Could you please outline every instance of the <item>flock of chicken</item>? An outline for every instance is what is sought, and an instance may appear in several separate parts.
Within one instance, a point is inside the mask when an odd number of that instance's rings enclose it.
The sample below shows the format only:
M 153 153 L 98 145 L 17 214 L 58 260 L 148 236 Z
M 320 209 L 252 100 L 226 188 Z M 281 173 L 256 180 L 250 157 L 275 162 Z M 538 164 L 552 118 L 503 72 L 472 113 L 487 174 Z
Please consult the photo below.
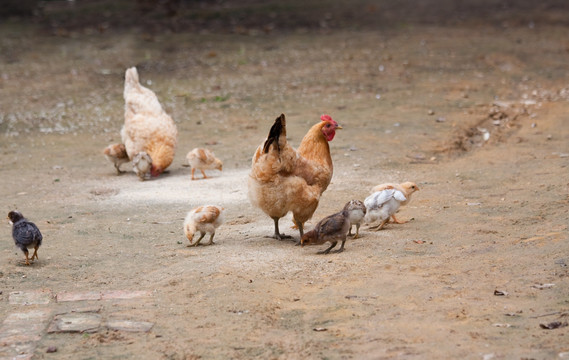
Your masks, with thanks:
M 276 239 L 293 238 L 280 233 L 278 220 L 292 211 L 294 225 L 300 231 L 300 245 L 331 242 L 331 246 L 320 253 L 329 253 L 341 240 L 341 246 L 336 252 L 343 251 L 347 235 L 351 235 L 352 224 L 356 226 L 355 239 L 359 236 L 360 223 L 379 221 L 376 229 L 382 229 L 391 218 L 397 223 L 402 223 L 394 217 L 400 206 L 408 203 L 413 193 L 419 189 L 415 183 L 385 184 L 376 186 L 364 201 L 354 200 L 347 203 L 340 212 L 324 218 L 310 231 L 304 233 L 304 225 L 313 215 L 318 206 L 320 198 L 330 183 L 333 172 L 333 164 L 328 143 L 334 139 L 336 131 L 343 128 L 328 115 L 321 115 L 321 122 L 312 126 L 296 150 L 286 140 L 286 117 L 282 113 L 275 121 L 266 140 L 254 152 L 248 184 L 248 194 L 251 202 L 274 220 L 274 233 L 272 237 Z M 125 121 L 121 133 L 122 143 L 110 145 L 102 151 L 106 158 L 113 163 L 119 174 L 121 164 L 131 162 L 134 171 L 141 180 L 158 176 L 172 164 L 177 144 L 177 128 L 171 117 L 164 111 L 155 94 L 149 89 L 141 85 L 136 68 L 132 67 L 126 70 L 124 91 L 125 109 Z M 214 232 L 223 222 L 223 207 L 208 204 L 191 210 L 185 219 L 183 230 L 191 246 L 197 246 L 206 234 L 211 233 L 208 245 L 213 243 Z M 27 247 L 33 247 L 35 251 L 31 259 L 37 258 L 37 250 L 41 243 L 41 234 L 32 237 L 37 228 L 20 214 L 11 212 L 9 216 L 12 223 L 14 241 L 26 254 L 26 264 L 29 264 Z M 206 179 L 205 169 L 222 169 L 222 163 L 209 149 L 195 148 L 186 155 L 191 169 L 191 179 L 195 179 L 195 170 L 199 170 Z M 196 242 L 192 241 L 196 232 L 202 234 Z

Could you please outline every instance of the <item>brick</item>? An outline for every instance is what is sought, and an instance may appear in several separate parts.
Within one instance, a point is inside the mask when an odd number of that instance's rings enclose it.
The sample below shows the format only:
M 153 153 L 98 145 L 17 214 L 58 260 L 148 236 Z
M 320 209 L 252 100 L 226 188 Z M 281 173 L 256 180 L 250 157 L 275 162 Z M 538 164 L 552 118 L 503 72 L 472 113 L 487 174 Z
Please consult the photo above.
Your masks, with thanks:
M 131 299 L 143 297 L 149 297 L 153 294 L 149 291 L 145 291 L 141 290 L 139 291 L 117 290 L 106 291 L 102 292 L 102 300 L 125 299 Z
M 34 310 L 29 312 L 17 313 L 13 313 L 7 316 L 0 328 L 0 360 L 4 355 L 11 359 L 30 359 L 34 352 L 37 342 L 41 340 L 42 334 L 46 327 L 51 315 L 51 310 Z
M 58 293 L 56 297 L 56 302 L 63 302 L 86 301 L 95 301 L 101 299 L 101 292 L 92 291 L 90 292 L 74 292 L 70 293 L 68 292 Z
M 38 305 L 49 304 L 52 298 L 52 292 L 47 289 L 37 289 L 39 290 L 25 291 L 21 291 L 11 292 L 9 295 L 9 303 L 12 305 Z

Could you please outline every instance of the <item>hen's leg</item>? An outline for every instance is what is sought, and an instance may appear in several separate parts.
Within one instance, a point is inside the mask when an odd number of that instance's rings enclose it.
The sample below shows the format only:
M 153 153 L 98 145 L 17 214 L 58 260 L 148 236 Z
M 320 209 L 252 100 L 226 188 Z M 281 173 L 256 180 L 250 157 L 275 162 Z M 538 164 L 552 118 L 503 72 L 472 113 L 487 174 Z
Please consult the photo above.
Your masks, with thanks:
M 191 171 L 191 180 L 195 180 L 194 171 L 195 173 L 195 168 L 192 168 Z
M 273 236 L 271 237 L 278 240 L 293 238 L 290 236 L 283 234 L 280 233 L 278 224 L 279 218 L 273 218 L 275 227 L 275 231 Z
M 200 170 L 202 174 L 204 179 L 208 178 L 207 177 L 203 169 L 200 169 Z
M 395 215 L 390 216 L 392 217 L 394 223 L 401 224 L 407 223 L 409 221 L 403 221 L 397 220 L 397 217 L 396 219 Z
M 118 174 L 122 174 L 124 172 L 120 170 L 120 165 L 114 164 L 114 165 L 116 169 Z
M 328 248 L 322 251 L 318 252 L 318 254 L 328 254 L 332 248 L 334 248 L 337 244 L 337 242 L 333 242 L 331 246 Z

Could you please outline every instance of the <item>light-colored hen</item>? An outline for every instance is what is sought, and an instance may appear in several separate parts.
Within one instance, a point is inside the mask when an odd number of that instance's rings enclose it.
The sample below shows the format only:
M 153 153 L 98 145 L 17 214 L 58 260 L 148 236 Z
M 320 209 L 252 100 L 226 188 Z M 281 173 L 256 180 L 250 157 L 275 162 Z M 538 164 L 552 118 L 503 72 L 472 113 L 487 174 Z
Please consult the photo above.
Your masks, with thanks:
M 177 129 L 173 120 L 163 109 L 154 92 L 140 84 L 137 69 L 133 67 L 126 70 L 125 78 L 124 96 L 125 104 L 125 122 L 120 134 L 128 156 L 132 160 L 138 153 L 145 153 L 151 158 L 150 175 L 158 176 L 173 162 L 177 141 Z M 135 168 L 137 164 L 133 164 L 133 170 L 143 179 L 148 177 L 148 173 Z
M 222 172 L 222 161 L 215 157 L 214 153 L 208 149 L 200 148 L 196 148 L 188 153 L 186 157 L 191 168 L 191 179 L 194 180 L 196 179 L 194 175 L 195 169 L 200 170 L 202 174 L 204 179 L 207 177 L 204 170 L 209 169 L 216 169 Z

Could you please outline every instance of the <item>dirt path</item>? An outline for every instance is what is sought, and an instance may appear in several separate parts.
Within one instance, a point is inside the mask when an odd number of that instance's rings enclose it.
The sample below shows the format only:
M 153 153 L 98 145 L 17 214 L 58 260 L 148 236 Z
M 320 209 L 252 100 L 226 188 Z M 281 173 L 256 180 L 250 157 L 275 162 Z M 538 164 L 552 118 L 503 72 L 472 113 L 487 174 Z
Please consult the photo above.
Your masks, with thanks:
M 547 359 L 569 357 L 569 326 L 547 331 L 539 325 L 568 321 L 569 127 L 569 73 L 564 25 L 489 27 L 474 25 L 452 28 L 421 25 L 390 31 L 335 31 L 244 36 L 237 35 L 187 34 L 156 35 L 151 42 L 133 33 L 117 33 L 112 37 L 83 34 L 76 38 L 23 37 L 34 30 L 6 27 L 0 50 L 12 59 L 3 58 L 0 83 L 1 177 L 0 197 L 5 211 L 17 208 L 41 228 L 46 240 L 33 267 L 22 266 L 23 255 L 13 246 L 8 223 L 0 227 L 0 313 L 0 357 L 29 356 L 40 359 L 143 358 L 153 359 L 302 358 L 404 358 Z M 319 247 L 299 247 L 263 237 L 272 233 L 272 221 L 249 204 L 245 190 L 250 157 L 279 113 L 287 113 L 290 142 L 296 147 L 311 124 L 327 112 L 345 127 L 331 143 L 335 174 L 309 227 L 351 199 L 363 199 L 373 185 L 384 182 L 415 180 L 421 189 L 398 216 L 413 221 L 374 233 L 363 226 L 361 239 L 347 242 L 344 254 L 316 255 Z M 117 176 L 101 154 L 102 147 L 119 139 L 123 107 L 122 92 L 124 68 L 137 64 L 142 81 L 155 92 L 176 121 L 180 132 L 178 152 L 169 172 L 158 179 L 141 183 L 132 172 Z M 227 208 L 227 222 L 218 231 L 215 246 L 188 248 L 182 230 L 183 217 L 193 206 L 216 203 Z M 191 181 L 183 158 L 193 147 L 206 145 L 224 160 L 224 173 L 212 172 L 210 180 Z M 280 221 L 284 231 L 298 237 L 288 217 Z

